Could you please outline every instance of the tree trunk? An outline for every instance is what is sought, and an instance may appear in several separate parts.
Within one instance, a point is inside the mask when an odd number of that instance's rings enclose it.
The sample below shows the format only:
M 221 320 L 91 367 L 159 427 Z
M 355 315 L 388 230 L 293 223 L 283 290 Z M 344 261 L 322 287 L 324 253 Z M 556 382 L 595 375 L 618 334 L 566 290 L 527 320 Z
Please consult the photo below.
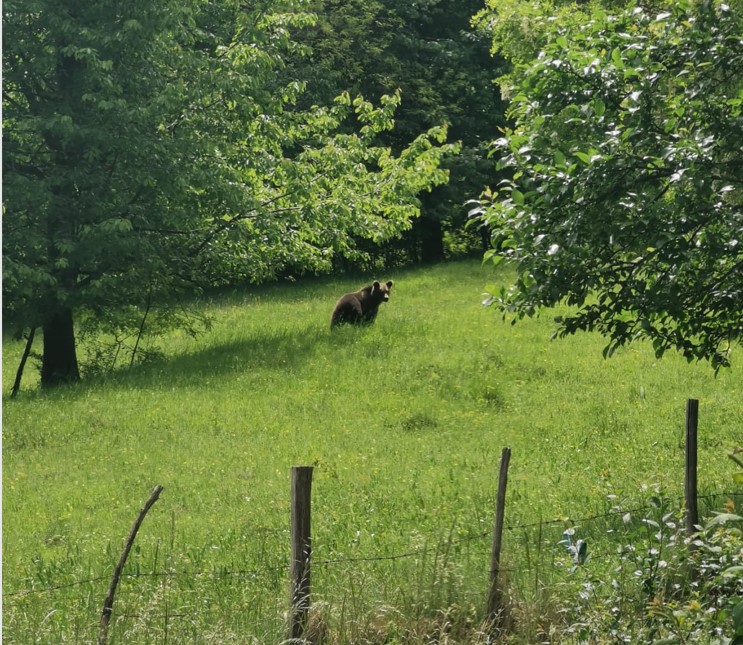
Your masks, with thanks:
M 443 232 L 440 220 L 433 217 L 423 217 L 416 221 L 418 225 L 418 231 L 421 244 L 421 254 L 420 258 L 423 263 L 434 263 L 442 261 L 444 258 Z
M 43 327 L 44 341 L 41 376 L 41 387 L 51 387 L 62 383 L 79 381 L 80 377 L 76 354 L 76 347 L 72 309 L 66 308 L 57 311 L 48 318 Z

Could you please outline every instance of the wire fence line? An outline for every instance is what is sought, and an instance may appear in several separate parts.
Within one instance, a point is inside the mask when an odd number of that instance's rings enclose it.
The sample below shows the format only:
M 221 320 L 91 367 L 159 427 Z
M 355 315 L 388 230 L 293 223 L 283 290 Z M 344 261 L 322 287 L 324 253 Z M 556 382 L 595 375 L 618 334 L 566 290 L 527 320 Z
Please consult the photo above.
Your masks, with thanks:
M 247 569 L 199 571 L 123 572 L 121 577 L 129 579 L 150 578 L 206 578 L 253 577 L 268 573 L 283 574 L 288 569 L 286 564 L 270 566 L 263 566 Z M 578 518 L 566 517 L 527 523 L 506 525 L 505 529 L 511 532 L 560 525 L 567 527 L 576 526 L 614 517 L 639 514 L 659 509 L 657 505 L 648 504 L 627 509 L 619 508 L 602 513 Z M 396 554 L 319 559 L 312 559 L 312 565 L 318 567 L 362 563 L 392 561 L 418 557 L 428 553 L 431 548 L 428 542 L 420 547 Z M 16 604 L 12 600 L 34 595 L 40 595 L 86 585 L 110 581 L 110 574 L 45 587 L 3 592 L 3 596 L 11 605 Z M 492 531 L 484 531 L 473 535 L 461 536 L 456 539 L 440 540 L 438 544 L 448 543 L 449 547 L 492 538 Z M 697 499 L 708 501 L 723 498 L 741 498 L 743 492 L 718 491 L 701 496 Z M 684 497 L 664 498 L 667 503 L 678 505 Z M 595 559 L 603 556 L 593 552 L 590 558 Z

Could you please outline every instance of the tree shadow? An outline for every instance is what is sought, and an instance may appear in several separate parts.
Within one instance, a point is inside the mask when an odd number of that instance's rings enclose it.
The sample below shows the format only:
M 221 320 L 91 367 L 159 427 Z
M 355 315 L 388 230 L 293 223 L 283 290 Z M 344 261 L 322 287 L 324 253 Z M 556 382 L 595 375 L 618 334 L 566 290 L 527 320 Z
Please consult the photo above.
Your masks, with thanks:
M 107 384 L 115 383 L 124 387 L 156 387 L 166 384 L 172 387 L 192 387 L 257 371 L 270 372 L 289 372 L 300 368 L 320 352 L 326 351 L 329 346 L 337 347 L 353 345 L 359 330 L 331 334 L 329 330 L 315 326 L 288 330 L 274 329 L 259 333 L 253 332 L 251 336 L 223 344 L 198 347 L 193 351 L 151 361 L 105 378 Z
M 41 397 L 62 397 L 68 400 L 87 396 L 90 392 L 99 388 L 146 389 L 205 387 L 212 386 L 217 382 L 253 372 L 291 372 L 300 368 L 320 352 L 327 352 L 329 347 L 340 348 L 355 345 L 364 328 L 348 326 L 332 332 L 323 326 L 309 325 L 305 327 L 289 329 L 269 329 L 261 333 L 255 331 L 249 336 L 228 343 L 210 344 L 208 338 L 204 336 L 193 351 L 157 358 L 132 367 L 122 367 L 114 371 L 103 374 L 90 375 L 77 384 L 65 385 L 50 390 L 32 389 L 22 389 L 17 400 Z

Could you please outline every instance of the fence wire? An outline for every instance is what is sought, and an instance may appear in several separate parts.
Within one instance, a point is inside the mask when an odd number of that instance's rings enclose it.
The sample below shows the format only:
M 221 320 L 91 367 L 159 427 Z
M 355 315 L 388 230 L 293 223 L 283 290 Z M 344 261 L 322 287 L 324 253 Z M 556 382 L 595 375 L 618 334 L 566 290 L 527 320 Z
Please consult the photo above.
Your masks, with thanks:
M 221 571 L 191 571 L 125 572 L 121 574 L 121 579 L 158 578 L 174 578 L 183 577 L 195 579 L 207 577 L 218 579 L 233 577 L 253 577 L 268 573 L 278 574 L 285 573 L 288 569 L 288 565 L 281 565 Z M 559 518 L 528 523 L 507 525 L 505 529 L 511 532 L 560 525 L 567 527 L 587 524 L 600 520 L 629 514 L 635 516 L 639 514 L 658 510 L 658 506 L 649 504 L 628 509 L 615 509 L 599 514 L 577 518 Z M 423 556 L 431 548 L 427 542 L 424 546 L 401 553 L 386 555 L 372 555 L 343 558 L 312 559 L 312 567 L 318 567 L 399 560 Z M 20 599 L 27 596 L 45 594 L 81 586 L 110 581 L 110 574 L 45 587 L 3 592 L 3 597 L 7 604 L 14 605 L 13 599 Z M 488 531 L 455 539 L 439 540 L 438 544 L 447 543 L 449 548 L 476 541 L 492 538 L 492 532 Z M 722 491 L 699 496 L 698 500 L 710 501 L 725 497 L 734 499 L 743 496 L 742 492 L 726 492 Z M 669 503 L 678 505 L 684 498 L 666 498 Z M 609 556 L 595 553 L 590 556 L 592 560 Z

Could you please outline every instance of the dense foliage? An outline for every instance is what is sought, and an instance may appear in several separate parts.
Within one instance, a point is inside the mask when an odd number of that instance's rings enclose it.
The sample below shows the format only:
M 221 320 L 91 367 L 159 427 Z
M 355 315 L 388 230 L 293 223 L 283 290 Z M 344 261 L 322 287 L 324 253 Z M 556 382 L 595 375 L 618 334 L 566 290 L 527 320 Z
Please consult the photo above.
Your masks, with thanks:
M 439 162 L 456 147 L 443 144 L 445 128 L 435 128 L 394 151 L 379 143 L 379 134 L 391 128 L 398 95 L 382 96 L 379 108 L 344 93 L 328 107 L 296 108 L 304 83 L 281 73 L 287 59 L 299 54 L 290 32 L 312 23 L 291 1 L 276 0 L 249 7 L 243 3 L 165 0 L 125 3 L 103 2 L 91 8 L 75 2 L 4 2 L 3 170 L 4 174 L 3 281 L 5 313 L 23 327 L 44 329 L 43 383 L 78 379 L 74 324 L 76 318 L 120 335 L 122 327 L 138 333 L 164 317 L 152 315 L 184 292 L 225 282 L 254 281 L 273 276 L 283 269 L 327 269 L 336 255 L 354 255 L 358 240 L 384 241 L 402 232 L 419 212 L 418 193 L 447 180 Z M 340 128 L 351 116 L 353 127 Z
M 582 642 L 651 643 L 655 645 L 680 645 L 684 643 L 708 643 L 718 645 L 739 645 L 743 640 L 743 545 L 741 529 L 743 517 L 731 511 L 736 506 L 730 498 L 726 512 L 717 512 L 703 521 L 697 533 L 690 537 L 685 533 L 683 513 L 657 486 L 648 492 L 647 506 L 640 512 L 615 505 L 612 510 L 623 520 L 614 532 L 616 541 L 611 569 L 603 569 L 588 556 L 585 561 L 574 563 L 570 575 L 558 584 L 554 595 L 557 611 L 565 621 L 560 627 L 552 626 L 554 632 Z
M 466 214 L 465 201 L 481 192 L 483 186 L 493 182 L 495 171 L 487 156 L 487 148 L 503 121 L 504 105 L 492 80 L 500 64 L 489 55 L 490 40 L 487 32 L 471 28 L 471 17 L 482 5 L 478 0 L 429 0 L 413 3 L 390 0 L 339 2 L 332 0 L 315 0 L 309 5 L 318 17 L 317 23 L 299 32 L 298 40 L 310 49 L 309 55 L 294 62 L 296 75 L 307 79 L 307 90 L 300 101 L 323 104 L 342 91 L 349 90 L 371 98 L 401 90 L 402 102 L 396 114 L 396 127 L 382 138 L 395 149 L 400 149 L 420 131 L 445 124 L 449 125 L 450 137 L 462 142 L 462 153 L 445 161 L 445 167 L 451 172 L 449 182 L 422 196 L 421 216 L 399 242 L 369 248 L 372 253 L 391 262 L 437 261 L 473 247 L 480 251 L 483 245 L 478 235 L 464 229 Z
M 492 230 L 495 249 L 488 257 L 516 261 L 519 277 L 514 288 L 493 295 L 489 302 L 518 316 L 531 315 L 564 299 L 576 308 L 558 321 L 560 335 L 596 328 L 609 338 L 606 354 L 638 337 L 650 338 L 658 356 L 675 347 L 689 359 L 708 359 L 715 368 L 729 364 L 729 349 L 740 340 L 743 330 L 743 151 L 743 26 L 741 13 L 722 3 L 673 2 L 661 13 L 636 7 L 612 15 L 600 9 L 553 20 L 542 14 L 530 14 L 531 21 L 539 25 L 535 59 L 525 47 L 509 78 L 513 125 L 495 145 L 500 167 L 513 176 L 485 200 L 482 219 Z M 496 11 L 480 18 L 497 26 Z

